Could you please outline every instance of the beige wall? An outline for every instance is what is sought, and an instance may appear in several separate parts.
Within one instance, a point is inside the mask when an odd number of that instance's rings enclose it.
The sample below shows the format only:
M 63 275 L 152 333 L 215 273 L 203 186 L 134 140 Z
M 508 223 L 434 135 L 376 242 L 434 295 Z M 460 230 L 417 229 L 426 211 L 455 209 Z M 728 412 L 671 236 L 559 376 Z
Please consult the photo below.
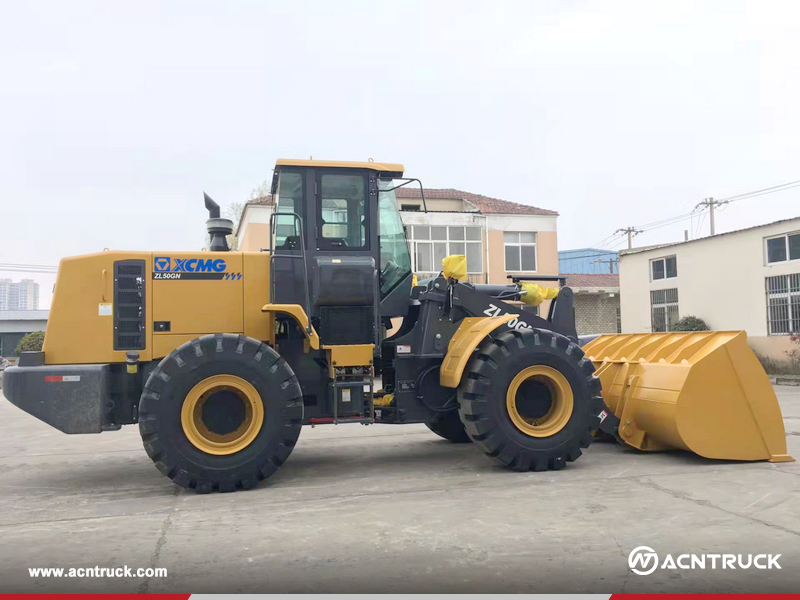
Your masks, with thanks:
M 489 283 L 498 284 L 506 284 L 511 283 L 507 276 L 515 274 L 523 274 L 529 276 L 537 274 L 546 275 L 558 275 L 558 267 L 557 233 L 553 231 L 537 231 L 537 273 L 526 273 L 509 272 L 505 270 L 505 255 L 503 231 L 495 230 L 488 230 L 489 270 Z M 540 315 L 546 315 L 549 309 L 550 301 L 545 300 L 540 307 Z M 546 287 L 559 287 L 557 282 L 540 281 L 540 284 Z M 507 231 L 513 231 L 513 227 Z
M 239 240 L 239 250 L 246 251 L 260 251 L 260 248 L 269 248 L 269 225 L 265 223 L 249 223 Z
M 537 232 L 537 269 L 536 273 L 526 273 L 506 272 L 505 267 L 504 231 L 489 230 L 489 265 L 490 283 L 500 284 L 509 282 L 508 275 L 515 274 L 533 275 L 537 273 L 543 275 L 558 275 L 558 267 L 557 232 Z M 554 283 L 542 282 L 546 285 L 556 286 Z
M 425 204 L 429 212 L 456 212 L 476 210 L 474 206 L 459 199 L 426 198 Z M 405 205 L 411 205 L 420 207 L 420 210 L 423 210 L 423 204 L 421 199 L 415 199 L 397 198 L 398 207 Z
M 792 348 L 798 348 L 799 346 L 791 342 L 790 337 L 781 335 L 782 336 L 748 336 L 748 343 L 753 350 L 760 355 L 778 361 L 788 362 L 789 360 L 786 351 Z

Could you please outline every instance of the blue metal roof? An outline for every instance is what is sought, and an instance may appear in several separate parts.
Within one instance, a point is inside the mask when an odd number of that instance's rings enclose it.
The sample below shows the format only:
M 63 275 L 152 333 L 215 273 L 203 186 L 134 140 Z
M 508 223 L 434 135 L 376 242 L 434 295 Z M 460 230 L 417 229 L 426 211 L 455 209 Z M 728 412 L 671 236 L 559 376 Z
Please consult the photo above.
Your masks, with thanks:
M 618 251 L 593 248 L 581 248 L 583 249 L 564 250 L 558 252 L 559 258 L 559 273 L 564 274 L 569 273 L 598 274 L 619 273 L 618 266 Z M 614 261 L 610 266 L 608 260 Z

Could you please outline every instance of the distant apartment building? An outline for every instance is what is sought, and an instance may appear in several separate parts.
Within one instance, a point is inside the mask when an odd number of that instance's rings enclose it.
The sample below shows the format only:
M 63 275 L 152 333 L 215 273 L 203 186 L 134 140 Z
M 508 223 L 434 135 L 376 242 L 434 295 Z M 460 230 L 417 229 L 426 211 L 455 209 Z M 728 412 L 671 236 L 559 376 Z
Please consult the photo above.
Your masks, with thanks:
M 10 279 L 0 279 L 0 310 L 38 310 L 39 306 L 39 284 L 30 279 L 24 279 L 19 282 L 14 282 Z
M 0 310 L 9 310 L 9 305 L 10 287 L 12 283 L 12 279 L 0 279 Z

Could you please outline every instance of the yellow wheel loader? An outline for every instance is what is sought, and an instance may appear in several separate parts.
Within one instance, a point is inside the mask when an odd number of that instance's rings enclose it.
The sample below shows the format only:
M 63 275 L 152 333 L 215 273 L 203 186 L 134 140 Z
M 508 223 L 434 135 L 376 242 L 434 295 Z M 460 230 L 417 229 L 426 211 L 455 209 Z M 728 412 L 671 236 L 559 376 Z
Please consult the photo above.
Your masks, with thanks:
M 572 292 L 567 286 L 544 288 L 523 277 L 512 277 L 508 285 L 467 284 L 464 256 L 447 257 L 440 275 L 418 284 L 412 274 L 409 250 L 393 190 L 421 182 L 404 177 L 401 164 L 279 160 L 275 168 L 268 248 L 260 252 L 229 252 L 226 239 L 234 224 L 220 217 L 218 206 L 206 195 L 210 252 L 103 252 L 61 260 L 43 350 L 21 355 L 19 365 L 5 370 L 4 393 L 13 404 L 65 433 L 100 433 L 138 422 L 145 449 L 159 470 L 179 485 L 202 493 L 250 488 L 276 471 L 290 455 L 303 425 L 350 423 L 425 423 L 435 433 L 454 442 L 471 442 L 500 463 L 518 471 L 559 469 L 578 458 L 599 434 L 644 451 L 679 449 L 718 459 L 788 461 L 782 417 L 773 389 L 741 332 L 663 333 L 603 336 L 585 343 L 576 334 Z M 553 298 L 545 318 L 533 309 L 545 297 Z M 377 376 L 383 389 L 372 389 Z

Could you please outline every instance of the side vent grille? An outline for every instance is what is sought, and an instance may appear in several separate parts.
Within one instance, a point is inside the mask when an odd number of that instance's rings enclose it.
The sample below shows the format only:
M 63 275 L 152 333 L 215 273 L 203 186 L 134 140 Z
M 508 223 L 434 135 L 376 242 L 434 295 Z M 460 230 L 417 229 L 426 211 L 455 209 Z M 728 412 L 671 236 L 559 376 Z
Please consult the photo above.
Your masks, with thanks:
M 135 260 L 119 261 L 114 263 L 114 350 L 139 350 L 145 348 L 145 261 Z
M 338 345 L 369 344 L 374 342 L 374 312 L 372 306 L 320 306 L 319 336 L 323 344 Z

